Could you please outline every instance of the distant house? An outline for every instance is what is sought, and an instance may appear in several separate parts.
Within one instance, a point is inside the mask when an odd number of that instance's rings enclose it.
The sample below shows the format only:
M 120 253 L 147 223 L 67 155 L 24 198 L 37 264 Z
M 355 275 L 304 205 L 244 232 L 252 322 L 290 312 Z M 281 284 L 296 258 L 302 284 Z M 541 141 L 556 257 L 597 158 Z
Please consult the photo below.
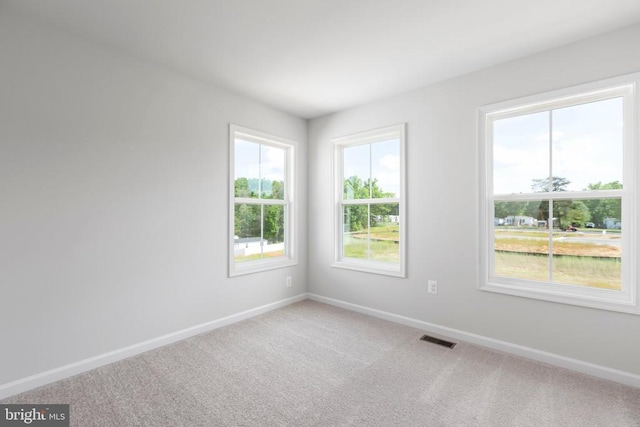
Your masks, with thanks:
M 246 256 L 264 253 L 284 251 L 284 242 L 270 244 L 268 240 L 259 237 L 241 238 L 234 236 L 234 256 Z
M 536 227 L 538 224 L 538 219 L 528 216 L 507 216 L 504 220 L 504 225 L 513 226 L 521 226 Z
M 394 224 L 398 224 L 399 222 L 399 215 L 373 215 L 372 218 L 373 222 L 377 223 L 381 223 L 388 222 Z
M 267 245 L 267 241 L 263 240 L 259 237 L 245 238 L 239 238 L 235 235 L 234 242 L 234 254 L 237 256 L 246 256 L 261 253 L 262 244 Z
M 603 220 L 604 228 L 609 229 L 621 229 L 621 220 L 616 218 L 606 218 Z

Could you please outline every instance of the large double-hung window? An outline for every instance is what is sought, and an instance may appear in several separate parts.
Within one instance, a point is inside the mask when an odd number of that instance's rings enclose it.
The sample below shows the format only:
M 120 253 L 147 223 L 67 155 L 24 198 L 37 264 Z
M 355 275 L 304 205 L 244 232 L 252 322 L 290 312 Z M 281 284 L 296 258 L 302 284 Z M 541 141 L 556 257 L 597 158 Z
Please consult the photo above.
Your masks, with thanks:
M 293 176 L 294 142 L 231 124 L 230 129 L 231 176 L 230 201 L 230 235 L 229 272 L 231 276 L 287 266 L 296 263 L 293 245 L 294 208 L 293 201 Z
M 394 276 L 405 277 L 406 192 L 405 187 L 405 132 L 403 124 L 334 139 L 335 155 L 335 207 L 336 241 L 334 266 L 344 268 Z
M 636 146 L 637 102 L 636 95 L 638 75 L 633 75 L 485 107 L 480 110 L 482 154 L 481 175 L 481 289 L 497 292 L 620 311 L 638 312 L 637 285 L 635 280 L 636 242 L 638 235 L 636 209 L 638 154 Z

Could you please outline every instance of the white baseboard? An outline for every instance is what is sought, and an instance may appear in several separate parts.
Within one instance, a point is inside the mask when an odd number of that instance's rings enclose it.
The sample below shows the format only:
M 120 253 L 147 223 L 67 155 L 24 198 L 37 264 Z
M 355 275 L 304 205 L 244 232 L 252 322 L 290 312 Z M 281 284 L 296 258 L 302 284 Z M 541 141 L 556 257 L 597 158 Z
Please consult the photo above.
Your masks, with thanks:
M 308 294 L 304 293 L 297 296 L 278 301 L 218 319 L 123 348 L 73 363 L 11 382 L 0 385 L 0 400 L 20 393 L 100 367 L 151 350 L 209 331 L 283 307 L 287 305 L 307 299 Z
M 347 302 L 309 293 L 307 298 L 320 302 L 409 326 L 444 337 L 453 338 L 518 356 L 608 380 L 634 387 L 640 388 L 640 375 L 635 374 L 547 352 L 490 338 L 435 324 Z

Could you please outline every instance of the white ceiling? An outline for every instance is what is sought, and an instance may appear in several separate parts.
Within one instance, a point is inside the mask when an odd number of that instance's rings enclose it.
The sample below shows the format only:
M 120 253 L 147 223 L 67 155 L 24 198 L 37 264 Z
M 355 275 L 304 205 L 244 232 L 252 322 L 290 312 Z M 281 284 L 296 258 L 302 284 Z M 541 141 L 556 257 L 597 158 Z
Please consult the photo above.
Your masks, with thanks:
M 208 82 L 218 84 L 304 118 L 312 118 L 429 84 L 635 23 L 640 21 L 640 0 L 0 0 L 0 5 L 9 6 L 82 36 L 122 49 Z

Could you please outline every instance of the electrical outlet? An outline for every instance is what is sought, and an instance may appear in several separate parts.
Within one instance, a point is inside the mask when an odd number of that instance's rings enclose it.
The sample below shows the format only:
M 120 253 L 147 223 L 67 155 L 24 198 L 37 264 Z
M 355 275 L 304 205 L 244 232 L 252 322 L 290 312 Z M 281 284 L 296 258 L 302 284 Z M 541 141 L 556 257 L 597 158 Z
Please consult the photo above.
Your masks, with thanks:
M 285 286 L 287 287 L 291 287 L 292 285 L 292 277 L 287 275 L 286 280 Z
M 438 291 L 437 290 L 438 282 L 434 280 L 428 280 L 428 293 L 435 294 L 437 294 Z

